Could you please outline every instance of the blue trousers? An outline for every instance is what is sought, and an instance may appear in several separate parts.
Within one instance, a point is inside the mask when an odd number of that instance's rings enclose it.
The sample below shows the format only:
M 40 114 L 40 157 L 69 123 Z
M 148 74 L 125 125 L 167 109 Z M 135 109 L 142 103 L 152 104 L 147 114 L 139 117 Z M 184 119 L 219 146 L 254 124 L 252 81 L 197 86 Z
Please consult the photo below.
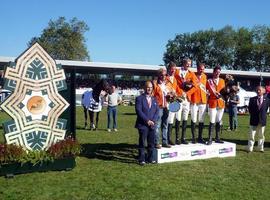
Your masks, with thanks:
M 155 134 L 155 130 L 150 128 L 146 128 L 148 129 L 138 129 L 139 135 L 139 149 L 138 147 L 139 153 L 139 159 L 138 157 L 139 162 L 146 161 L 151 163 L 153 160 L 154 142 Z M 147 156 L 145 156 L 145 143 L 147 140 Z
M 237 114 L 237 107 L 229 107 L 229 117 L 230 129 L 232 130 L 236 129 L 238 125 Z
M 168 119 L 169 111 L 165 108 L 159 108 L 159 118 L 157 122 L 155 137 L 155 145 L 158 144 L 159 144 L 159 140 L 160 128 L 162 132 L 162 144 L 168 144 L 167 132 L 168 126 Z
M 107 128 L 110 129 L 110 126 L 111 116 L 112 114 L 113 122 L 113 129 L 116 129 L 117 127 L 117 106 L 108 106 L 107 111 Z

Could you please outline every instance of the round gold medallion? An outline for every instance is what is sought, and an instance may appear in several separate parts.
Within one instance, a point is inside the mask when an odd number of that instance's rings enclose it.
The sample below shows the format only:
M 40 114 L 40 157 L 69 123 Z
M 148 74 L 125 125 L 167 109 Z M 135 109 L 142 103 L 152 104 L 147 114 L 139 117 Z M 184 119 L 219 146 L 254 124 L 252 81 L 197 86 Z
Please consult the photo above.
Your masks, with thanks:
M 46 102 L 43 97 L 39 96 L 34 96 L 30 98 L 27 103 L 27 109 L 28 109 L 30 113 L 35 114 L 40 114 L 45 110 L 46 106 Z

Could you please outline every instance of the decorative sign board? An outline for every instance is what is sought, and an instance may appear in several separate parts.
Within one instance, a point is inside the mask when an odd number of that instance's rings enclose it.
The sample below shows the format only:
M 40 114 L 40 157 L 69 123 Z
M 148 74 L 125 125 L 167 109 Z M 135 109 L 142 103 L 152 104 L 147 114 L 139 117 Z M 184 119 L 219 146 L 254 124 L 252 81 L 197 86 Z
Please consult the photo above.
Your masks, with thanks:
M 6 142 L 9 144 L 15 144 L 23 146 L 25 149 L 34 150 L 43 150 L 49 147 L 51 144 L 64 139 L 66 131 L 67 120 L 59 118 L 59 117 L 69 105 L 67 101 L 58 92 L 66 89 L 65 74 L 61 66 L 55 62 L 43 48 L 37 43 L 35 43 L 6 68 L 4 76 L 5 80 L 4 89 L 11 91 L 11 93 L 1 105 L 2 109 L 9 114 L 12 120 L 3 123 Z
M 154 152 L 156 162 L 158 163 L 162 163 L 178 161 L 194 160 L 199 159 L 205 159 L 217 157 L 231 157 L 236 156 L 236 144 L 228 142 L 224 142 L 223 144 L 218 143 L 214 143 L 211 145 L 198 144 L 178 145 L 172 146 L 172 148 L 167 148 L 155 149 L 155 154 Z

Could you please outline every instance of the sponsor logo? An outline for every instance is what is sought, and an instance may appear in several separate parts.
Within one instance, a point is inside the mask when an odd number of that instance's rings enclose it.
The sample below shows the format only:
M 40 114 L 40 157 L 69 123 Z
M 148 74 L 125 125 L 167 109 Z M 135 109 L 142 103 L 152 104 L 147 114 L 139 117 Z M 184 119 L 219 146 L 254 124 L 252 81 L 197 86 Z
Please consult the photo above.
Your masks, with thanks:
M 176 157 L 177 157 L 178 153 L 177 152 L 173 152 L 171 153 L 165 153 L 161 154 L 161 159 L 171 158 Z
M 219 154 L 221 154 L 233 152 L 233 148 L 231 147 L 227 148 L 225 148 L 219 149 Z
M 199 150 L 191 151 L 191 156 L 199 156 L 207 154 L 206 153 L 206 149 L 202 149 L 204 150 Z

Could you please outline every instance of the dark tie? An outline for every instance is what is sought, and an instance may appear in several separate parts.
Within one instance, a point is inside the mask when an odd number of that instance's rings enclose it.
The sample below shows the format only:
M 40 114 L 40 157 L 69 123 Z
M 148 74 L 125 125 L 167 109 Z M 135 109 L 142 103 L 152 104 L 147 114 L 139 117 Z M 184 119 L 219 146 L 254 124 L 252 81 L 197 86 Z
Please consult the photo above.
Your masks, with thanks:
M 261 97 L 260 96 L 258 100 L 259 102 L 259 110 L 261 107 L 263 102 L 263 98 Z

